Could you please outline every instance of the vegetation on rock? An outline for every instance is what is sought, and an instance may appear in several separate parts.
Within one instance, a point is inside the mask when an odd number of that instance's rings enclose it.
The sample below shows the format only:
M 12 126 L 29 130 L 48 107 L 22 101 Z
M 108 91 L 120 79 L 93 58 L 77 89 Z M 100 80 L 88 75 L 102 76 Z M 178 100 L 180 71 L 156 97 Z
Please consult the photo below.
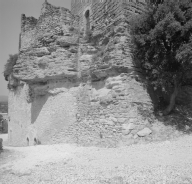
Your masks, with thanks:
M 8 82 L 8 78 L 11 73 L 12 73 L 14 65 L 15 65 L 17 60 L 18 60 L 18 54 L 15 54 L 11 55 L 10 53 L 9 58 L 7 61 L 7 62 L 4 67 L 4 74 L 5 80 L 7 80 Z
M 191 77 L 192 65 L 192 4 L 191 0 L 173 1 L 175 0 L 166 0 L 162 3 L 157 3 L 153 4 L 148 11 L 132 19 L 131 24 L 131 32 L 133 39 L 133 46 L 132 50 L 137 66 L 141 67 L 145 73 L 148 79 L 155 89 L 159 87 L 166 92 L 169 88 L 173 89 L 170 98 L 169 105 L 163 112 L 164 116 L 165 115 L 169 114 L 173 109 L 175 105 L 175 101 L 180 87 L 185 84 L 187 80 Z

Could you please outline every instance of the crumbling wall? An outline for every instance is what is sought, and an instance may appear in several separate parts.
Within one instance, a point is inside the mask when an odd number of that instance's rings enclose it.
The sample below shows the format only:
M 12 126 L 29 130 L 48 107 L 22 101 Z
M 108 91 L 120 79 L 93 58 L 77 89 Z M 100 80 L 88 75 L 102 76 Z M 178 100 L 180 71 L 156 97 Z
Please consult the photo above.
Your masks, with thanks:
M 46 2 L 43 5 L 39 19 L 24 19 L 22 24 L 21 43 L 19 58 L 14 68 L 13 76 L 18 82 L 10 92 L 10 118 L 9 139 L 11 145 L 20 146 L 25 145 L 61 143 L 78 143 L 82 145 L 111 146 L 117 146 L 121 142 L 126 143 L 131 140 L 136 136 L 138 131 L 150 126 L 148 119 L 152 118 L 152 107 L 151 100 L 145 89 L 140 78 L 134 68 L 130 50 L 130 37 L 128 25 L 124 12 L 123 1 L 98 1 L 89 1 L 81 7 L 72 8 L 74 12 L 79 12 L 80 17 L 71 14 L 70 11 L 63 8 L 55 7 Z M 87 11 L 91 11 L 86 16 L 90 15 L 90 34 L 86 35 L 79 32 L 79 25 L 84 27 L 86 22 L 81 14 Z M 17 104 L 21 107 L 16 109 Z
M 150 123 L 153 119 L 152 114 L 153 110 L 150 98 L 149 96 L 140 82 L 138 82 L 128 74 L 122 74 L 115 77 L 108 78 L 104 81 L 97 82 L 93 82 L 81 88 L 78 97 L 78 131 L 78 143 L 84 145 L 106 146 L 113 147 L 118 146 L 121 144 L 125 145 L 130 143 L 132 140 L 134 143 L 134 137 L 137 136 L 137 132 L 147 127 L 150 127 Z M 129 129 L 130 124 L 132 127 Z
M 22 13 L 21 20 L 21 46 L 20 51 L 34 47 L 32 48 L 46 46 L 55 41 L 55 39 L 67 32 L 67 28 L 71 26 L 77 29 L 79 25 L 79 20 L 78 16 L 73 15 L 68 9 L 61 7 L 56 7 L 46 2 L 45 2 L 42 7 L 40 17 L 37 19 L 33 17 L 27 17 L 23 14 Z
M 38 20 L 34 18 L 22 16 L 21 43 L 20 52 L 18 60 L 14 67 L 13 72 L 14 77 L 20 80 L 27 81 L 45 81 L 53 78 L 60 79 L 67 76 L 74 77 L 74 79 L 77 75 L 77 62 L 78 40 L 78 26 L 79 20 L 78 16 L 72 15 L 70 11 L 64 8 L 53 6 L 45 1 L 41 10 L 41 14 Z
M 42 85 L 38 84 L 33 84 L 33 86 L 29 86 L 28 84 L 24 83 L 15 90 L 10 92 L 9 97 L 9 144 L 12 146 L 25 146 L 39 144 L 46 144 L 57 143 L 64 139 L 67 135 L 74 136 L 68 129 L 69 125 L 74 125 L 76 121 L 77 108 L 76 107 L 77 102 L 75 97 L 77 93 L 76 83 L 72 83 L 66 79 L 67 80 L 58 80 L 50 81 L 46 84 Z
M 107 28 L 99 33 L 95 30 L 89 40 L 85 44 L 83 36 L 80 40 L 79 59 L 79 70 L 81 74 L 81 78 L 85 80 L 85 85 L 80 87 L 78 97 L 77 95 L 78 107 L 78 128 L 76 133 L 78 136 L 78 143 L 85 145 L 108 146 L 117 146 L 121 144 L 130 144 L 130 142 L 134 142 L 134 139 L 139 131 L 151 126 L 149 121 L 153 121 L 153 108 L 150 97 L 147 92 L 142 80 L 144 80 L 136 71 L 133 64 L 130 49 L 130 36 L 128 26 L 128 24 L 122 18 L 118 23 L 114 24 L 112 29 L 107 30 Z
M 26 84 L 24 84 L 17 87 L 17 90 L 9 90 L 9 97 L 8 101 L 9 107 L 8 105 L 9 121 L 8 132 L 9 144 L 13 146 L 25 146 L 28 144 L 26 134 L 27 136 L 27 130 L 30 125 L 31 115 L 31 104 L 27 102 L 27 100 L 29 97 L 29 86 Z

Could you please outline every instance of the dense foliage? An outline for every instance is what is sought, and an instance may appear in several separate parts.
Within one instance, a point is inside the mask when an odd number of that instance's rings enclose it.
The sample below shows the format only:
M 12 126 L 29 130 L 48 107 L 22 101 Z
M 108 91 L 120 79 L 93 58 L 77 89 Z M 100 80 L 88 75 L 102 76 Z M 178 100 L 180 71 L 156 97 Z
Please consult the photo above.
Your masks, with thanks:
M 0 113 L 7 113 L 8 111 L 8 102 L 0 102 Z
M 18 58 L 18 54 L 13 54 L 15 55 L 9 55 L 9 59 L 8 59 L 6 64 L 5 65 L 4 70 L 4 74 L 5 80 L 8 80 L 8 76 L 12 73 L 14 65 L 15 65 Z
M 192 72 L 192 1 L 190 0 L 174 1 L 176 0 L 166 0 L 163 2 L 154 4 L 150 7 L 148 11 L 143 14 L 136 17 L 131 22 L 131 31 L 133 38 L 133 54 L 135 58 L 137 65 L 142 68 L 152 85 L 154 85 L 154 88 L 159 87 L 166 91 L 168 87 L 174 89 L 170 99 L 170 104 L 164 112 L 164 114 L 170 113 L 173 108 L 175 104 L 175 99 L 178 93 L 179 87 L 184 84 L 189 77 Z

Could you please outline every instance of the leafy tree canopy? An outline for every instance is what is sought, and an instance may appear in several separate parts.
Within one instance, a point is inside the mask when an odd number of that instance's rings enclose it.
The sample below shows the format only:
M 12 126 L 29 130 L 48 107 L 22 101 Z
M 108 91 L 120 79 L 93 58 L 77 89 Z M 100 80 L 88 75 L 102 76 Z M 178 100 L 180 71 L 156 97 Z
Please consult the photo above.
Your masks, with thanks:
M 13 54 L 15 55 L 9 55 L 9 60 L 8 58 L 7 62 L 4 67 L 4 74 L 5 80 L 8 80 L 8 76 L 12 73 L 14 65 L 15 65 L 18 58 L 18 54 Z
M 165 0 L 150 7 L 148 11 L 136 17 L 131 22 L 131 31 L 133 38 L 134 47 L 133 48 L 133 54 L 137 63 L 145 72 L 148 78 L 155 87 L 160 87 L 166 90 L 166 87 L 173 87 L 174 91 L 171 97 L 169 106 L 166 110 L 165 114 L 169 113 L 174 107 L 175 99 L 177 95 L 179 86 L 183 85 L 192 73 L 192 0 L 183 0 L 179 1 L 171 0 Z

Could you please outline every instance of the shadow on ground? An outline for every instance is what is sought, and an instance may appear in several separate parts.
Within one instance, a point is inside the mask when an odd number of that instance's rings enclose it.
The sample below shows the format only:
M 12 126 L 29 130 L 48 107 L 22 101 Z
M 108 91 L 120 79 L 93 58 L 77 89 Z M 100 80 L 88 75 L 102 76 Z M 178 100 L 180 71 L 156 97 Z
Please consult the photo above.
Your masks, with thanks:
M 16 156 L 15 151 L 7 149 L 4 149 L 0 151 L 0 165 L 2 165 L 11 161 L 14 160 L 15 156 Z
M 156 115 L 156 118 L 160 121 L 166 126 L 171 126 L 175 128 L 177 130 L 185 134 L 191 134 L 192 132 L 192 111 L 191 107 L 183 106 L 180 105 L 179 107 L 178 104 L 171 114 L 166 116 L 162 116 Z

